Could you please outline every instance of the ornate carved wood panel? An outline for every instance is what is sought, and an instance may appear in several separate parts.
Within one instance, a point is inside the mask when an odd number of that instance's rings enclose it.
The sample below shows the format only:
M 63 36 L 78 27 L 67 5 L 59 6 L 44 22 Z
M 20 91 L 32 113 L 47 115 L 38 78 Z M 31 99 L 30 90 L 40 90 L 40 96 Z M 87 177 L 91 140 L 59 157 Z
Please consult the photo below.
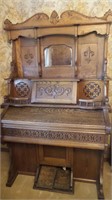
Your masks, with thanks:
M 50 81 L 45 80 L 47 81 L 35 81 L 33 82 L 32 93 L 32 97 L 31 102 L 33 103 L 37 102 L 56 103 L 76 103 L 77 95 L 77 82 L 65 81 Z
M 16 53 L 18 59 L 17 62 L 18 63 L 20 64 L 17 64 L 18 70 L 19 71 L 22 67 L 22 71 L 21 73 L 19 72 L 19 76 L 20 77 L 29 78 L 33 77 L 32 78 L 38 77 L 38 67 L 39 57 L 38 46 L 38 42 L 35 40 L 34 39 L 20 38 L 19 41 L 20 41 L 18 49 L 19 48 L 22 50 L 20 51 L 17 50 Z
M 103 81 L 91 80 L 87 80 L 89 81 L 79 81 L 81 82 L 77 84 L 79 84 L 78 87 L 78 99 L 90 99 L 94 101 L 94 100 L 97 101 L 97 100 L 99 101 L 103 101 L 104 99 L 104 86 Z
M 8 138 L 8 136 L 11 137 L 18 137 L 22 139 L 23 138 L 33 138 L 37 139 L 38 137 L 38 142 L 43 139 L 44 140 L 49 140 L 54 141 L 52 140 L 58 141 L 56 142 L 63 140 L 61 141 L 66 141 L 70 142 L 70 141 L 75 145 L 77 142 L 82 144 L 83 146 L 83 143 L 100 144 L 104 144 L 106 142 L 107 144 L 107 138 L 105 134 L 91 133 L 82 133 L 78 131 L 76 132 L 70 132 L 52 131 L 34 130 L 24 129 L 8 128 L 4 128 L 3 132 L 5 137 Z
M 90 17 L 77 12 L 72 10 L 69 10 L 65 11 L 59 16 L 57 12 L 55 11 L 54 10 L 51 14 L 51 16 L 46 15 L 48 14 L 42 13 L 38 13 L 33 16 L 22 23 L 16 24 L 12 24 L 7 18 L 5 21 L 5 30 L 17 30 L 17 28 L 21 30 L 21 29 L 23 30 L 32 28 L 33 29 L 39 27 L 53 27 L 72 25 L 87 25 L 88 28 L 88 25 L 95 25 L 95 28 L 90 30 L 92 30 L 97 29 L 96 25 L 102 25 L 102 24 L 106 25 L 107 23 L 111 23 L 112 19 L 112 11 L 110 10 L 107 11 L 104 15 L 104 16 L 97 18 L 99 17 Z M 102 28 L 101 31 L 102 33 Z
M 31 93 L 31 81 L 27 79 L 16 79 L 10 83 L 10 91 L 9 102 L 12 103 L 16 103 L 20 104 L 24 103 L 28 103 L 29 99 L 30 101 Z
M 90 34 L 82 37 L 79 37 L 78 42 L 78 78 L 84 79 L 89 78 L 101 78 L 103 75 L 103 65 L 104 45 L 104 38 L 100 37 L 93 33 Z

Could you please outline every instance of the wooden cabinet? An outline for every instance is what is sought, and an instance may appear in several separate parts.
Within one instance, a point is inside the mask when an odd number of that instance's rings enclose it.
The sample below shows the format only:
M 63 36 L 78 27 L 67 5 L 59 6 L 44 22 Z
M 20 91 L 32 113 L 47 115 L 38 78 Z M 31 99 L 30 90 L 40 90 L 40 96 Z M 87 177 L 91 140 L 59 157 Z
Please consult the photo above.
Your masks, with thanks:
M 109 109 L 108 96 L 108 86 L 109 78 L 107 78 L 107 54 L 109 29 L 112 22 L 112 12 L 108 11 L 103 17 L 99 18 L 93 17 L 88 17 L 74 11 L 66 11 L 59 16 L 54 10 L 50 17 L 43 13 L 39 13 L 22 23 L 13 24 L 8 20 L 5 21 L 5 30 L 7 31 L 9 40 L 12 42 L 12 52 L 11 74 L 8 81 L 9 93 L 5 99 L 3 106 L 6 106 L 1 122 L 2 126 L 2 141 L 8 144 L 11 155 L 11 161 L 7 186 L 11 186 L 16 178 L 17 174 L 30 174 L 35 175 L 38 167 L 42 165 L 62 167 L 63 169 L 70 168 L 72 173 L 71 181 L 89 181 L 97 184 L 98 196 L 99 199 L 104 199 L 102 180 L 103 166 L 103 159 L 106 148 L 108 144 L 108 136 L 110 133 L 110 127 L 108 113 Z

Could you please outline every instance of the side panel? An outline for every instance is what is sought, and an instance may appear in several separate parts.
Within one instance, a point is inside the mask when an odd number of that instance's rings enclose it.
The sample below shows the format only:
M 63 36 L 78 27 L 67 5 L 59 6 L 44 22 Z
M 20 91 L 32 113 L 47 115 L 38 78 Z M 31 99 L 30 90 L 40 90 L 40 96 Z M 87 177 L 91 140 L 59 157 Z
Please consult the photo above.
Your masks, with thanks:
M 39 49 L 37 40 L 34 39 L 24 38 L 21 37 L 17 39 L 15 43 L 16 47 L 16 64 L 18 73 L 18 77 L 20 78 L 24 77 L 25 78 L 37 78 L 39 75 L 38 63 L 40 62 L 39 59 Z
M 82 79 L 91 78 L 101 78 L 103 75 L 103 70 L 104 48 L 104 37 L 99 36 L 94 33 L 92 33 L 84 36 L 80 36 L 78 39 L 78 78 Z
M 74 149 L 74 156 L 73 154 L 74 158 L 72 159 L 74 159 L 73 163 L 74 167 L 74 178 L 84 179 L 97 180 L 98 180 L 99 176 L 101 160 L 101 155 L 102 151 L 97 150 L 93 150 L 87 149 L 89 150 L 83 149 Z

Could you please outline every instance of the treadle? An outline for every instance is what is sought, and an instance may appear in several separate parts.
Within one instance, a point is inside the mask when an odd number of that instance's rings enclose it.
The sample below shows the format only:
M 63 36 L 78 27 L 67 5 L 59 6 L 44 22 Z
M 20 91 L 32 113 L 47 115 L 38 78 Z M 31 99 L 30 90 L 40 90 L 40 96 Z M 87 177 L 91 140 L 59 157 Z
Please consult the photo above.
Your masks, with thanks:
M 33 188 L 35 189 L 39 189 L 46 190 L 55 191 L 65 193 L 69 193 L 73 194 L 73 185 L 72 170 L 69 168 L 64 169 L 61 167 L 59 167 L 49 166 L 42 165 L 38 167 L 37 170 L 36 174 Z

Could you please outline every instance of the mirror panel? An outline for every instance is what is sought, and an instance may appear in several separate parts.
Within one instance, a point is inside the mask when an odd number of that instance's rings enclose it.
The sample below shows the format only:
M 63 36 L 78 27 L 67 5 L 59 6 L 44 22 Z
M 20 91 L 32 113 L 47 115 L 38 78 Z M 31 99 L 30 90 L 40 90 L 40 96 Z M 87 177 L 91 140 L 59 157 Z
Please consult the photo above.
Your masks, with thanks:
M 60 66 L 58 65 L 62 66 L 63 65 L 72 66 L 72 48 L 68 46 L 63 44 L 58 44 L 60 45 L 52 45 L 44 49 L 44 65 L 45 67 Z

